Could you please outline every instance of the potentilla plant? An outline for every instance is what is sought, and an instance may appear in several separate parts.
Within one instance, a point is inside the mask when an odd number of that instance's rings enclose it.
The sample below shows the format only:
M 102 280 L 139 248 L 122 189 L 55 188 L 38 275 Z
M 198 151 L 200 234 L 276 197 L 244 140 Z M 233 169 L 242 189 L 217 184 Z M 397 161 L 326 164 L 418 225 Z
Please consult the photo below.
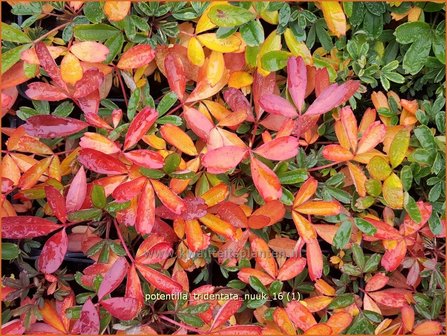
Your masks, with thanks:
M 443 90 L 431 88 L 426 96 L 399 95 L 391 83 L 422 85 L 439 62 L 444 33 L 438 25 L 444 4 L 344 3 L 306 3 L 90 2 L 11 3 L 11 23 L 2 22 L 2 194 L 0 206 L 2 233 L 2 334 L 320 334 L 442 334 L 444 330 L 445 296 L 445 119 Z M 427 64 L 409 51 L 425 43 L 404 32 L 415 30 L 431 36 Z M 390 28 L 404 20 L 394 37 L 390 29 L 371 28 L 389 24 Z M 373 54 L 368 54 L 370 41 L 376 41 Z M 370 73 L 368 61 L 381 73 Z M 377 76 L 385 90 L 377 89 Z M 57 24 L 48 27 L 50 17 Z

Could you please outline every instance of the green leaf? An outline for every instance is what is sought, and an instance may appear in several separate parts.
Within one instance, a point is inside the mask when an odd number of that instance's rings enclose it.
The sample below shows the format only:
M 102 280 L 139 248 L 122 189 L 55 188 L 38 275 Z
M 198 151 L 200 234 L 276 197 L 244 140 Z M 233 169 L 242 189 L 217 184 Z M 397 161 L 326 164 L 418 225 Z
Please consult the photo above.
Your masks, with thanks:
M 404 208 L 411 218 L 413 220 L 417 223 L 421 223 L 422 217 L 416 202 L 406 191 L 404 194 Z
M 104 209 L 105 210 L 109 213 L 113 215 L 118 211 L 120 211 L 128 208 L 131 204 L 130 200 L 125 202 L 111 202 L 106 205 Z
M 375 326 L 367 319 L 363 313 L 360 313 L 360 314 L 356 316 L 353 322 L 346 332 L 345 333 L 349 335 L 368 334 L 374 334 Z
M 184 171 L 182 172 L 174 172 L 169 174 L 170 177 L 177 179 L 185 180 L 188 179 L 193 179 L 196 175 L 196 173 L 191 171 Z
M 355 224 L 359 230 L 366 234 L 371 236 L 375 234 L 377 231 L 377 230 L 372 224 L 365 220 L 361 218 L 355 218 L 354 220 Z
M 96 219 L 100 219 L 100 218 L 102 214 L 102 210 L 100 209 L 83 209 L 85 210 L 81 210 L 74 212 L 70 213 L 68 216 L 69 221 L 73 222 L 82 221 L 92 220 Z
M 437 147 L 435 139 L 433 134 L 430 129 L 426 126 L 425 125 L 421 125 L 414 129 L 414 133 L 419 142 L 422 146 L 423 148 L 428 150 L 431 151 L 436 151 Z
M 169 174 L 175 171 L 178 167 L 181 161 L 181 158 L 179 154 L 175 153 L 171 153 L 165 158 L 164 163 L 163 169 L 165 172 L 165 173 Z
M 281 281 L 277 280 L 273 281 L 269 287 L 269 294 L 272 296 L 278 295 L 279 291 L 280 293 L 283 287 L 283 283 Z
M 279 50 L 277 51 L 272 51 L 268 52 L 262 56 L 261 60 L 261 64 L 262 68 L 268 71 L 274 72 L 284 68 L 287 64 L 288 58 L 290 57 L 290 53 L 285 51 Z
M 140 173 L 147 177 L 151 178 L 152 179 L 159 179 L 166 175 L 165 174 L 165 173 L 161 171 L 153 169 L 145 168 L 140 168 Z
M 267 288 L 263 285 L 259 279 L 253 276 L 250 276 L 249 279 L 249 283 L 251 287 L 259 293 L 262 293 L 268 295 L 268 293 Z
M 334 237 L 333 242 L 334 246 L 338 249 L 341 249 L 348 243 L 351 236 L 352 228 L 352 224 L 350 220 L 347 219 L 342 221 L 340 226 L 337 231 Z
M 241 26 L 239 31 L 240 31 L 242 37 L 247 45 L 251 47 L 257 46 L 264 42 L 264 31 L 263 27 L 259 21 L 260 20 L 253 20 Z
M 199 327 L 203 326 L 204 323 L 202 319 L 198 316 L 193 315 L 189 314 L 184 314 L 179 312 L 176 316 L 182 321 L 187 324 L 195 327 Z
M 73 102 L 65 101 L 61 103 L 60 103 L 53 112 L 52 114 L 57 116 L 66 117 L 70 115 L 74 108 Z
M 6 52 L 2 53 L 1 62 L 2 69 L 1 71 L 2 75 L 4 73 L 20 60 L 21 53 L 31 47 L 31 44 L 26 44 L 14 48 L 9 50 Z
M 390 149 L 388 154 L 392 168 L 395 168 L 400 165 L 403 160 L 406 156 L 410 141 L 410 132 L 405 129 L 401 129 L 395 136 L 390 146 Z
M 374 15 L 378 16 L 381 15 L 386 12 L 386 7 L 384 2 L 364 2 L 364 4 L 369 12 Z
M 381 255 L 379 254 L 373 254 L 367 261 L 363 269 L 364 273 L 367 273 L 376 271 L 378 267 L 381 260 Z
M 365 257 L 362 248 L 357 244 L 352 244 L 351 248 L 352 250 L 353 256 L 354 262 L 355 260 L 356 265 L 363 269 L 363 268 L 365 265 Z
M 419 39 L 414 42 L 407 51 L 404 56 L 403 61 L 403 69 L 408 73 L 413 75 L 417 73 L 422 69 L 426 62 L 430 52 L 431 46 L 431 40 L 430 35 L 425 39 Z
M 445 34 L 443 34 L 435 33 L 433 37 L 433 41 L 432 48 L 433 46 L 433 51 L 437 59 L 443 64 L 445 64 L 446 53 Z
M 93 185 L 92 192 L 91 196 L 93 205 L 96 207 L 101 209 L 105 207 L 106 205 L 106 197 L 104 187 L 100 185 Z
M 413 177 L 413 175 L 412 170 L 410 166 L 403 166 L 400 173 L 400 178 L 402 182 L 403 187 L 405 191 L 409 191 L 412 185 Z
M 210 304 L 208 303 L 200 303 L 202 304 L 193 305 L 181 310 L 179 313 L 186 314 L 198 314 L 202 313 L 206 311 L 210 308 Z
M 174 105 L 178 98 L 176 94 L 171 91 L 166 94 L 163 97 L 160 101 L 157 107 L 157 110 L 160 117 L 167 113 L 172 106 Z
M 363 2 L 353 2 L 352 7 L 352 14 L 349 18 L 349 23 L 350 21 L 351 25 L 357 26 L 361 24 L 362 23 L 365 12 L 366 11 L 365 6 Z
M 421 21 L 414 22 L 408 22 L 403 24 L 396 28 L 394 34 L 396 37 L 396 41 L 401 44 L 407 44 L 412 43 L 418 40 L 427 40 L 430 33 L 430 28 L 429 24 Z
M 2 252 L 2 260 L 12 260 L 16 258 L 20 255 L 20 251 L 19 247 L 15 244 L 6 242 L 2 242 L 1 246 Z
M 20 30 L 20 29 L 2 22 L 1 25 L 1 37 L 2 41 L 7 41 L 17 43 L 28 43 L 32 41 L 30 37 Z
M 354 295 L 349 293 L 345 293 L 347 294 L 342 294 L 334 298 L 327 308 L 330 309 L 338 309 L 346 307 L 354 303 Z
M 115 34 L 106 40 L 104 44 L 106 46 L 109 48 L 109 52 L 105 61 L 105 63 L 109 63 L 113 61 L 117 55 L 121 52 L 124 42 L 124 37 L 122 33 L 117 33 L 119 34 Z
M 318 39 L 324 49 L 329 52 L 332 49 L 333 45 L 332 40 L 329 34 L 325 28 L 324 27 L 325 23 L 324 19 L 320 19 L 318 20 L 317 20 L 315 25 L 316 33 Z
M 285 185 L 301 183 L 305 181 L 308 177 L 307 170 L 303 168 L 298 168 L 300 169 L 296 169 L 279 173 L 278 176 L 279 179 L 281 184 L 287 184 Z
M 95 23 L 100 23 L 105 17 L 105 15 L 100 3 L 98 2 L 87 2 L 84 6 L 83 8 L 84 14 L 90 22 Z
M 255 19 L 255 15 L 246 9 L 239 7 L 230 5 L 226 5 L 217 5 L 212 7 L 208 13 L 209 19 L 216 25 L 220 27 L 231 27 L 238 26 Z
M 140 99 L 140 94 L 141 92 L 139 88 L 133 91 L 129 99 L 127 110 L 127 116 L 130 121 L 134 119 L 137 110 Z
M 158 119 L 157 122 L 159 124 L 172 124 L 177 126 L 181 126 L 183 123 L 183 121 L 181 117 L 176 115 L 166 115 L 168 116 L 164 116 Z
M 119 33 L 119 30 L 109 25 L 101 23 L 96 24 L 82 24 L 74 26 L 74 36 L 79 39 L 85 41 L 90 41 L 88 40 L 97 41 L 104 41 L 114 36 Z

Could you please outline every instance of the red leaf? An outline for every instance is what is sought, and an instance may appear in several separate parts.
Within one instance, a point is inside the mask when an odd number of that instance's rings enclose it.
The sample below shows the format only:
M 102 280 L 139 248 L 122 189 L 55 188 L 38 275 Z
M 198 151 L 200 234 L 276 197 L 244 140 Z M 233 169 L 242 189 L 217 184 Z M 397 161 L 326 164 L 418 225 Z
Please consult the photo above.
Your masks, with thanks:
M 104 74 L 97 69 L 91 69 L 84 72 L 83 76 L 80 80 L 76 82 L 75 89 L 73 94 L 73 98 L 77 98 L 76 99 L 88 96 L 90 94 L 99 88 L 102 83 L 104 79 Z
M 170 294 L 179 293 L 183 290 L 182 286 L 177 282 L 173 280 L 169 277 L 145 265 L 136 262 L 136 267 L 147 281 L 156 288 L 163 292 Z
M 60 192 L 57 189 L 50 185 L 49 185 L 45 187 L 45 192 L 48 203 L 55 216 L 63 223 L 65 223 L 67 218 L 67 212 L 64 198 Z
M 164 61 L 164 65 L 168 82 L 170 88 L 177 96 L 180 101 L 183 101 L 185 91 L 186 87 L 186 77 L 184 69 L 183 64 L 180 59 L 176 54 L 170 53 L 166 57 Z
M 259 102 L 261 107 L 266 111 L 272 114 L 276 115 L 280 115 L 289 118 L 296 118 L 298 115 L 294 106 L 289 102 L 285 99 L 279 96 L 272 94 L 266 94 L 261 96 Z
M 49 138 L 64 137 L 78 132 L 88 127 L 88 124 L 82 121 L 76 119 L 70 118 L 61 117 L 50 115 L 35 115 L 37 116 L 32 116 L 26 120 L 24 127 L 26 131 L 29 135 L 41 138 Z
M 288 77 L 288 90 L 299 112 L 301 113 L 304 101 L 307 83 L 307 72 L 305 64 L 301 57 L 294 58 L 289 58 L 287 65 Z
M 121 57 L 117 65 L 118 69 L 125 69 L 123 70 L 138 68 L 148 64 L 153 60 L 155 56 L 155 52 L 150 45 L 144 44 L 140 44 L 142 45 L 137 45 L 131 48 L 124 53 Z
M 136 299 L 137 303 L 136 305 L 140 310 L 144 303 L 143 293 L 141 287 L 141 283 L 134 264 L 133 263 L 129 269 L 128 268 L 126 288 L 125 293 L 125 297 L 128 297 Z
M 38 269 L 42 272 L 48 274 L 54 273 L 58 269 L 62 263 L 66 254 L 68 246 L 68 240 L 67 235 L 64 229 L 57 233 L 47 240 L 38 259 Z
M 259 279 L 262 284 L 266 286 L 273 282 L 275 280 L 274 279 L 264 272 L 256 269 L 250 268 L 241 268 L 239 272 L 238 273 L 238 279 L 246 283 L 249 283 L 249 279 L 252 275 L 253 276 Z
M 132 121 L 127 132 L 124 144 L 124 150 L 126 150 L 134 145 L 144 136 L 154 123 L 158 116 L 158 112 L 154 109 L 150 107 L 145 107 L 138 113 Z
M 15 319 L 6 323 L 1 326 L 1 334 L 4 335 L 12 334 L 13 335 L 21 335 L 25 332 L 25 328 L 22 323 L 23 322 L 19 319 Z
M 386 132 L 386 126 L 380 123 L 380 121 L 376 121 L 369 126 L 365 131 L 363 135 L 358 144 L 357 150 L 357 154 L 367 153 L 374 148 L 380 143 L 384 140 Z
M 127 173 L 127 168 L 122 162 L 115 158 L 111 156 L 95 150 L 91 149 L 82 149 L 79 154 L 78 161 L 87 168 L 97 173 L 103 174 L 114 175 L 122 174 Z
M 248 226 L 253 229 L 261 229 L 268 226 L 272 225 L 282 220 L 285 214 L 285 209 L 284 204 L 277 200 L 267 202 L 262 206 L 252 213 L 250 217 L 248 222 Z
M 229 223 L 235 227 L 243 228 L 247 228 L 248 221 L 246 216 L 244 212 L 241 207 L 231 202 L 224 202 L 219 204 L 219 207 L 217 213 L 221 219 Z
M 42 42 L 38 42 L 35 46 L 35 51 L 37 56 L 39 60 L 40 65 L 43 67 L 46 72 L 58 86 L 66 90 L 66 85 L 61 76 L 61 71 L 57 66 L 46 45 Z
M 99 90 L 95 90 L 88 95 L 77 99 L 75 101 L 84 113 L 86 117 L 87 122 L 95 126 L 100 127 L 111 129 L 111 127 L 100 118 L 98 114 L 100 96 L 99 95 Z
M 276 200 L 282 197 L 282 192 L 281 185 L 278 178 L 272 170 L 263 163 L 254 157 L 252 157 L 251 164 L 251 172 L 254 183 L 262 198 L 266 201 Z
M 142 191 L 138 201 L 137 214 L 135 226 L 136 231 L 141 234 L 147 234 L 151 233 L 155 222 L 155 199 L 154 190 L 148 179 Z
M 65 205 L 68 212 L 73 212 L 78 210 L 81 208 L 87 194 L 87 185 L 86 176 L 85 172 L 84 167 L 81 167 L 72 181 L 70 187 L 66 196 L 66 201 Z
M 28 89 L 24 92 L 30 99 L 37 100 L 44 100 L 53 102 L 54 101 L 59 101 L 68 98 L 68 96 L 65 91 L 61 90 L 60 88 L 47 83 L 41 82 L 36 82 L 28 84 Z
M 247 149 L 236 146 L 225 146 L 210 151 L 205 154 L 202 158 L 202 163 L 207 169 L 209 173 L 216 174 L 224 173 L 231 169 L 235 168 L 244 157 L 247 153 Z
M 231 88 L 224 92 L 224 97 L 225 101 L 233 112 L 237 112 L 242 111 L 247 114 L 247 121 L 254 121 L 251 104 L 250 103 L 240 90 L 235 89 Z
M 302 272 L 302 271 L 306 265 L 306 261 L 304 258 L 298 257 L 292 257 L 294 258 L 290 258 L 283 264 L 278 273 L 277 279 L 281 281 L 286 281 L 291 279 L 295 277 Z
M 377 273 L 368 281 L 365 287 L 365 291 L 369 292 L 372 291 L 380 290 L 382 288 L 388 283 L 389 279 L 384 273 Z
M 104 297 L 112 292 L 121 284 L 124 279 L 127 272 L 129 266 L 125 257 L 119 257 L 105 275 L 103 280 L 98 290 L 98 300 L 102 300 Z
M 13 216 L 9 217 L 5 217 L 1 218 L 2 230 L 2 237 L 8 239 L 19 239 L 34 238 L 47 235 L 52 232 L 56 230 L 61 228 L 61 226 L 50 221 L 39 217 L 29 216 Z
M 185 202 L 178 196 L 169 188 L 165 185 L 157 180 L 150 180 L 157 196 L 160 200 L 168 209 L 176 214 L 181 214 L 181 213 L 185 207 Z
M 385 289 L 380 291 L 372 292 L 368 294 L 371 297 L 378 303 L 388 307 L 398 308 L 402 308 L 412 296 L 411 292 L 407 290 L 395 288 Z
M 207 139 L 210 132 L 214 127 L 213 123 L 201 113 L 197 110 L 191 107 L 185 106 L 184 109 L 183 116 L 186 121 L 189 128 L 198 136 L 203 139 Z
M 375 234 L 374 233 L 374 238 L 377 238 L 383 240 L 397 240 L 401 239 L 401 236 L 397 230 L 391 225 L 384 222 L 365 217 L 364 219 L 373 225 L 376 229 L 377 230 Z M 368 235 L 364 235 L 364 239 L 367 239 Z
M 101 302 L 102 307 L 108 311 L 111 315 L 120 320 L 125 320 L 123 321 L 131 320 L 136 317 L 139 312 L 138 303 L 136 299 L 132 298 L 124 297 L 116 297 L 105 300 Z
M 287 304 L 285 309 L 289 317 L 295 325 L 295 326 L 304 331 L 310 328 L 317 323 L 311 312 L 302 304 L 298 301 L 292 301 Z
M 256 115 L 258 120 L 261 118 L 263 110 L 260 105 L 259 101 L 262 96 L 266 94 L 273 93 L 276 85 L 275 74 L 273 71 L 268 76 L 264 76 L 260 74 L 256 71 L 254 75 L 254 79 L 252 87 L 252 92 Z
M 391 272 L 397 269 L 402 263 L 406 255 L 407 249 L 406 244 L 404 239 L 398 241 L 396 246 L 392 249 L 386 251 L 382 258 L 381 263 L 381 264 L 385 269 L 386 271 Z
M 96 308 L 92 302 L 90 298 L 84 303 L 80 314 L 80 317 L 73 326 L 72 333 L 81 334 L 94 335 L 99 334 L 100 328 L 100 321 L 98 312 Z
M 328 160 L 336 162 L 340 162 L 352 160 L 354 156 L 349 150 L 339 145 L 333 144 L 335 145 L 329 145 L 325 146 L 322 152 L 323 157 Z
M 357 90 L 359 86 L 359 81 L 349 81 L 340 85 L 336 84 L 333 84 L 326 88 L 309 107 L 306 112 L 306 116 L 320 115 L 325 113 L 340 105 L 345 101 L 351 97 Z
M 272 160 L 280 161 L 289 159 L 296 156 L 298 152 L 298 142 L 297 138 L 290 136 L 283 136 L 270 141 L 257 148 L 254 152 L 267 159 Z
M 149 150 L 142 149 L 140 150 L 134 150 L 130 152 L 124 153 L 124 156 L 135 164 L 144 167 L 152 169 L 157 169 L 162 168 L 164 164 L 164 160 L 162 156 L 157 152 Z
M 140 177 L 133 180 L 125 182 L 120 185 L 113 191 L 112 196 L 117 202 L 124 202 L 130 200 L 139 194 L 140 194 L 148 178 L 144 177 Z
M 215 329 L 227 322 L 230 318 L 233 315 L 237 312 L 242 305 L 244 300 L 240 299 L 236 299 L 238 300 L 230 300 L 226 302 L 221 307 L 217 313 L 212 324 L 211 323 L 210 330 L 211 330 Z
M 161 263 L 168 259 L 172 254 L 173 250 L 169 243 L 164 241 L 159 242 L 149 247 L 145 247 L 142 251 L 143 244 L 147 242 L 150 239 L 146 239 L 140 247 L 137 254 L 136 259 L 137 262 L 148 265 L 154 264 Z M 149 236 L 152 237 L 153 235 Z

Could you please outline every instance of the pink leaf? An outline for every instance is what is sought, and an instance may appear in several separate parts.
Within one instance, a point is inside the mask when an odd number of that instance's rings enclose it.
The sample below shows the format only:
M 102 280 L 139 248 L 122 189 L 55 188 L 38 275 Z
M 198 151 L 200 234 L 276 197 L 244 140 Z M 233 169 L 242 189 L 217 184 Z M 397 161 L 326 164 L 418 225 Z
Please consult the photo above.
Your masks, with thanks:
M 149 150 L 142 149 L 140 150 L 134 150 L 130 152 L 124 153 L 124 156 L 135 164 L 139 166 L 144 167 L 151 169 L 157 169 L 162 168 L 164 164 L 164 160 L 162 156 L 157 152 Z
M 286 160 L 296 156 L 298 152 L 298 142 L 297 138 L 290 136 L 280 137 L 268 142 L 257 148 L 254 152 L 261 156 L 270 160 L 274 160 L 279 161 Z
M 75 89 L 73 94 L 73 98 L 81 98 L 87 96 L 96 90 L 98 90 L 104 79 L 104 74 L 97 69 L 91 69 L 84 72 L 83 76 L 80 80 L 76 82 Z
M 297 113 L 295 107 L 289 102 L 285 99 L 279 96 L 272 94 L 266 94 L 260 97 L 259 103 L 261 107 L 266 111 L 275 115 L 281 115 L 288 118 L 297 118 Z
M 154 190 L 150 182 L 147 181 L 142 191 L 138 201 L 137 215 L 136 220 L 135 227 L 138 233 L 143 234 L 147 234 L 151 233 L 155 222 L 155 197 Z
M 35 47 L 36 54 L 39 60 L 40 65 L 43 67 L 46 72 L 59 87 L 65 90 L 67 89 L 66 84 L 63 80 L 61 76 L 61 71 L 57 66 L 46 45 L 42 42 L 38 42 Z
M 169 53 L 164 60 L 164 64 L 168 81 L 169 86 L 171 90 L 175 93 L 180 101 L 183 101 L 185 91 L 186 87 L 186 77 L 184 68 L 182 63 L 179 57 L 175 54 Z
M 207 168 L 208 172 L 215 174 L 225 173 L 227 171 L 236 167 L 246 154 L 248 150 L 237 146 L 225 146 L 210 151 L 205 154 L 202 158 L 202 164 Z
M 288 90 L 299 112 L 301 113 L 304 101 L 305 94 L 307 83 L 307 72 L 306 67 L 302 58 L 300 56 L 295 58 L 289 58 L 287 66 L 288 76 Z
M 85 172 L 84 167 L 81 167 L 72 181 L 70 187 L 66 196 L 66 208 L 68 212 L 73 212 L 78 210 L 81 208 L 86 196 L 87 192 L 87 185 L 86 176 Z
M 63 137 L 71 135 L 80 131 L 88 127 L 88 124 L 82 121 L 76 119 L 56 116 L 52 115 L 35 115 L 37 116 L 32 116 L 26 120 L 24 127 L 26 131 L 29 135 L 41 138 L 50 138 Z
M 98 290 L 98 298 L 100 301 L 107 295 L 114 291 L 121 283 L 124 279 L 127 272 L 129 266 L 125 257 L 121 257 L 116 260 L 112 266 L 105 275 L 103 280 Z
M 47 83 L 41 82 L 35 82 L 29 84 L 27 89 L 25 93 L 28 97 L 34 100 L 59 101 L 68 98 L 68 95 L 64 91 L 57 87 Z
M 99 334 L 100 328 L 100 321 L 98 312 L 96 308 L 92 302 L 90 298 L 84 303 L 80 314 L 80 317 L 73 326 L 72 333 L 81 334 L 94 335 Z
M 156 120 L 158 116 L 158 112 L 156 110 L 149 107 L 145 107 L 140 111 L 132 121 L 127 132 L 124 144 L 124 151 L 136 144 L 145 134 L 149 130 Z
M 185 119 L 189 128 L 198 136 L 203 139 L 207 139 L 209 134 L 214 127 L 213 123 L 201 113 L 197 110 L 191 107 L 185 106 L 184 109 L 183 116 Z
M 278 178 L 272 170 L 263 163 L 254 157 L 252 157 L 251 162 L 251 172 L 254 183 L 262 198 L 266 201 L 276 200 L 282 197 L 282 190 L 280 182 Z
M 21 239 L 34 238 L 47 235 L 52 232 L 60 228 L 61 226 L 55 223 L 45 219 L 39 217 L 29 216 L 11 216 L 1 218 L 2 237 L 6 239 Z
M 230 88 L 224 92 L 224 97 L 225 101 L 234 113 L 235 112 L 242 111 L 246 113 L 248 117 L 247 116 L 247 121 L 254 121 L 254 119 L 251 105 L 247 98 L 243 95 L 241 91 L 234 88 Z
M 61 193 L 54 187 L 50 185 L 49 185 L 45 187 L 45 193 L 47 198 L 48 204 L 53 212 L 54 215 L 63 223 L 65 223 L 67 218 L 67 212 L 65 202 L 65 200 Z
M 47 240 L 38 259 L 38 268 L 42 273 L 50 274 L 54 272 L 59 268 L 63 261 L 68 247 L 68 240 L 67 235 L 64 229 L 57 233 Z
M 125 320 L 123 321 L 131 320 L 136 317 L 139 311 L 138 303 L 136 299 L 132 298 L 124 297 L 115 297 L 117 298 L 112 298 L 105 300 L 101 302 L 102 307 L 108 311 L 111 315 L 120 320 Z
M 225 302 L 221 307 L 217 313 L 212 324 L 211 325 L 210 330 L 216 329 L 217 328 L 225 323 L 229 320 L 231 316 L 235 314 L 243 304 L 243 300 L 239 299 L 235 300 L 230 300 Z

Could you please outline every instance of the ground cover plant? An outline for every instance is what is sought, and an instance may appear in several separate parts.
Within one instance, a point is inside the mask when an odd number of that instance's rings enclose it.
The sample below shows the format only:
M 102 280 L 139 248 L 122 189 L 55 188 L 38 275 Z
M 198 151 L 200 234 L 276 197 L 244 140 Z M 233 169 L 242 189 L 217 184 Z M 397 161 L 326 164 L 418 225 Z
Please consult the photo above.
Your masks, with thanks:
M 225 335 L 434 334 L 445 334 L 445 4 L 441 2 L 196 2 L 7 2 L 2 2 L 2 66 L 1 97 L 2 127 L 1 196 L 2 256 L 2 334 L 221 334 Z

